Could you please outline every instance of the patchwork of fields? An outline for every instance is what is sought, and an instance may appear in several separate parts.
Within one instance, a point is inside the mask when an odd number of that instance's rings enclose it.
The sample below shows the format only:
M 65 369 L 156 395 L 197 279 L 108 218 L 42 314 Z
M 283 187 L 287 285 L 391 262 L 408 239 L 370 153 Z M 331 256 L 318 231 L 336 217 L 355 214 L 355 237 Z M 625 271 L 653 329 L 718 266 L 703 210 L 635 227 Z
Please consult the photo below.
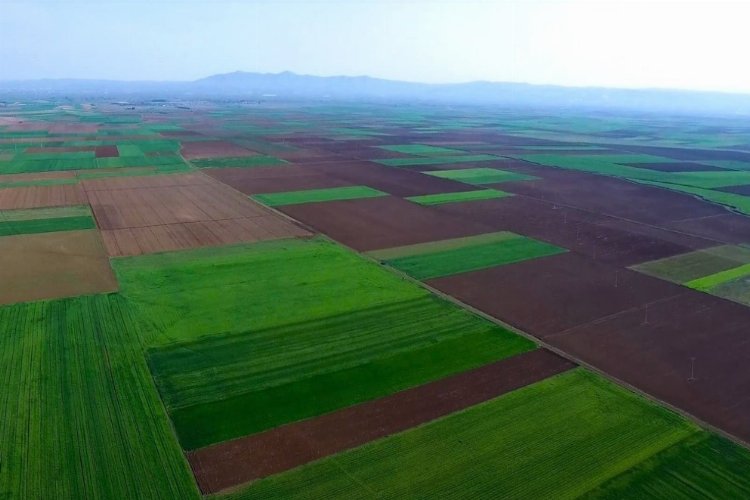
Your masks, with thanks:
M 370 104 L 214 103 L 60 104 L 38 101 L 0 106 L 0 373 L 0 498 L 655 498 L 741 498 L 750 495 L 750 409 L 747 329 L 750 313 L 750 127 L 731 118 L 690 121 L 494 110 Z

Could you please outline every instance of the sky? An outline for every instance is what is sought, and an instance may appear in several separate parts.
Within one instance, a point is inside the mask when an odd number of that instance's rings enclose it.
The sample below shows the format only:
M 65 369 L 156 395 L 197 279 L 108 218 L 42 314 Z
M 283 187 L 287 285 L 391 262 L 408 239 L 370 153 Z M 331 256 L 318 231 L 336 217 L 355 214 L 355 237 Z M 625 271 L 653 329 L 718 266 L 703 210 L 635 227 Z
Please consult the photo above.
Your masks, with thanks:
M 480 80 L 585 86 L 667 88 L 750 92 L 750 65 L 747 60 L 750 1 L 536 0 L 306 0 L 227 1 L 219 0 L 0 0 L 0 79 L 77 78 L 132 80 L 189 80 L 232 71 L 274 72 L 287 71 L 317 75 L 363 75 L 400 80 L 440 83 Z

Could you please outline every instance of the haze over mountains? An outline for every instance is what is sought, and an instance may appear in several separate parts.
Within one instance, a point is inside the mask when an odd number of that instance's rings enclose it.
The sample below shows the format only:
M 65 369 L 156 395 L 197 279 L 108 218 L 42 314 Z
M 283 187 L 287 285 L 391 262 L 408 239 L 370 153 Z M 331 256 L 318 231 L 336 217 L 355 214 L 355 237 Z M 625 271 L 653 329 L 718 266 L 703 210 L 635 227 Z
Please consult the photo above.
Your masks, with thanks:
M 0 98 L 57 96 L 80 97 L 105 95 L 112 98 L 127 99 L 149 97 L 188 98 L 298 99 L 395 100 L 516 106 L 646 110 L 661 113 L 698 113 L 744 115 L 750 114 L 750 95 L 680 90 L 596 88 L 479 81 L 455 84 L 431 84 L 388 80 L 364 76 L 338 76 L 326 77 L 297 74 L 289 71 L 280 73 L 256 73 L 239 71 L 186 82 L 168 81 L 125 81 L 70 79 L 56 79 L 0 81 Z

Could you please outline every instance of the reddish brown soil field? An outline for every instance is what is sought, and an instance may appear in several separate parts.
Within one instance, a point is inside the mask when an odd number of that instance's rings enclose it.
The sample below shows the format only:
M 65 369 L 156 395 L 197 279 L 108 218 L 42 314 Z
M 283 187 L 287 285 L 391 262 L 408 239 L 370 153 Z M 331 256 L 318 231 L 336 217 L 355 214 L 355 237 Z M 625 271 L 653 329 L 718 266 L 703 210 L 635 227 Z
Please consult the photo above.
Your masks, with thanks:
M 493 231 L 506 230 L 545 241 L 583 254 L 602 262 L 627 266 L 715 245 L 714 241 L 692 237 L 650 226 L 576 209 L 566 208 L 552 203 L 523 196 L 516 196 L 493 200 L 436 206 L 433 210 L 490 226 Z
M 479 234 L 494 231 L 489 226 L 466 219 L 441 213 L 430 208 L 418 205 L 402 199 L 389 196 L 376 198 L 283 206 L 279 209 L 300 221 L 359 251 L 366 251 Z
M 549 336 L 545 340 L 602 370 L 745 440 L 750 442 L 750 373 L 747 368 L 750 351 L 747 328 L 750 323 L 750 310 L 737 304 L 684 288 L 682 293 L 649 306 L 623 312 L 601 320 L 571 329 L 562 334 Z M 691 358 L 695 358 L 694 380 L 691 380 Z
M 0 237 L 0 254 L 2 258 L 0 269 L 0 304 L 109 292 L 117 290 L 117 281 L 112 271 L 99 235 L 96 230 L 84 230 Z
M 95 154 L 97 158 L 119 157 L 119 152 L 116 146 L 112 145 L 113 146 L 99 146 L 95 148 Z
M 206 169 L 204 173 L 246 194 L 270 193 L 302 190 L 349 186 L 354 184 L 350 182 L 320 173 L 305 166 L 288 165 L 288 166 L 261 168 L 220 168 Z
M 74 184 L 69 185 L 38 186 L 24 187 L 19 187 L 0 189 L 0 210 L 45 207 L 75 205 L 87 204 L 87 199 L 83 190 L 80 185 Z
M 661 224 L 672 221 L 727 213 L 724 208 L 706 203 L 690 195 L 664 190 L 610 177 L 588 174 L 549 167 L 536 166 L 529 163 L 515 163 L 509 168 L 514 171 L 540 177 L 541 180 L 505 183 L 496 186 L 505 190 L 556 203 L 568 205 L 601 214 L 605 214 L 650 224 Z
M 217 140 L 215 141 L 198 141 L 186 142 L 182 144 L 181 153 L 187 160 L 222 157 L 242 157 L 257 156 L 258 153 L 229 142 Z
M 712 239 L 719 242 L 738 244 L 750 242 L 750 218 L 744 216 L 723 211 L 723 213 L 711 217 L 693 218 L 669 223 L 665 225 L 667 228 Z
M 416 170 L 393 168 L 366 161 L 353 161 L 349 162 L 310 164 L 305 167 L 348 182 L 355 185 L 363 185 L 402 197 L 463 191 L 474 189 L 473 187 L 459 182 L 423 174 Z
M 347 408 L 315 418 L 284 426 L 251 436 L 226 442 L 188 453 L 188 458 L 202 492 L 209 494 L 290 469 L 307 463 L 413 427 L 493 398 L 572 368 L 574 364 L 546 350 L 538 349 L 473 370 L 375 400 Z
M 104 179 L 84 182 L 86 192 L 99 227 L 103 229 L 104 241 L 110 256 L 130 255 L 242 242 L 248 242 L 308 235 L 306 231 L 228 187 L 200 173 L 193 174 Z
M 700 171 L 724 171 L 728 170 L 715 166 L 696 163 L 684 162 L 669 162 L 667 163 L 624 163 L 624 165 L 666 172 L 677 172 Z
M 478 309 L 540 338 L 626 310 L 682 293 L 684 289 L 677 285 L 632 271 L 605 264 L 572 252 L 428 281 L 430 285 Z
M 26 148 L 25 152 L 29 154 L 48 153 L 56 153 L 79 152 L 92 151 L 96 149 L 91 146 L 82 146 L 80 147 L 32 147 Z
M 50 172 L 22 173 L 18 174 L 8 174 L 0 175 L 0 183 L 20 182 L 40 180 L 59 179 L 71 179 L 76 177 L 76 171 L 52 171 Z

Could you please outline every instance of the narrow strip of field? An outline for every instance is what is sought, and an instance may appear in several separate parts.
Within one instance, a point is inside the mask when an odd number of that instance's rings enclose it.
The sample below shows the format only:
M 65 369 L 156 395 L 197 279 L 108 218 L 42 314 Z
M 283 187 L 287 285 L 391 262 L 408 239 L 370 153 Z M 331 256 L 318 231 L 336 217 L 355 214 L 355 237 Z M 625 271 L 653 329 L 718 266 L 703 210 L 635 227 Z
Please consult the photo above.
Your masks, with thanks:
M 416 196 L 405 198 L 408 200 L 423 205 L 436 205 L 460 202 L 485 200 L 490 199 L 502 198 L 513 195 L 499 190 L 489 189 L 479 190 L 436 194 Z
M 388 196 L 388 194 L 381 191 L 364 186 L 348 186 L 344 187 L 317 189 L 276 193 L 260 194 L 252 196 L 253 199 L 269 206 L 279 206 L 309 203 L 315 203 L 333 201 L 347 200 Z
M 538 179 L 535 177 L 513 172 L 490 168 L 473 168 L 469 169 L 445 170 L 422 172 L 426 174 L 447 179 L 455 180 L 469 184 L 481 185 L 514 181 L 524 181 Z
M 227 442 L 190 452 L 188 457 L 199 485 L 203 493 L 214 493 L 224 489 L 282 472 L 304 464 L 417 426 L 573 368 L 574 364 L 546 350 L 538 349 L 469 371 L 365 403 L 353 406 L 312 419 L 276 428 L 256 435 Z
M 565 252 L 565 249 L 540 241 L 516 235 L 509 237 L 503 236 L 496 241 L 481 243 L 470 242 L 444 250 L 430 250 L 428 246 L 425 252 L 387 259 L 383 262 L 417 279 L 423 280 L 447 276 L 524 261 Z
M 493 155 L 483 154 L 478 154 L 474 155 L 445 155 L 433 157 L 393 158 L 371 160 L 380 164 L 393 167 L 410 167 L 448 164 L 469 163 L 498 160 L 502 158 Z
M 547 379 L 418 427 L 253 483 L 243 490 L 227 495 L 233 499 L 313 498 L 404 497 L 446 498 L 455 495 L 468 498 L 574 498 L 621 474 L 651 456 L 696 433 L 698 429 L 678 416 L 582 369 L 577 369 Z
M 226 158 L 204 158 L 191 160 L 191 163 L 198 168 L 215 168 L 238 167 L 244 168 L 277 166 L 289 164 L 284 160 L 271 156 L 258 155 L 256 156 L 232 157 Z
M 60 217 L 41 219 L 36 219 L 17 221 L 16 220 L 0 222 L 0 237 L 4 236 L 65 231 L 92 229 L 96 227 L 93 217 L 89 216 L 68 217 Z
M 466 155 L 466 151 L 442 147 L 420 144 L 406 144 L 402 145 L 395 145 L 377 146 L 380 148 L 389 151 L 420 156 L 430 156 L 453 155 Z
M 685 285 L 689 287 L 700 291 L 709 292 L 716 287 L 727 282 L 750 275 L 750 264 L 744 264 L 744 265 L 725 270 L 687 282 Z
M 369 257 L 382 261 L 386 261 L 394 259 L 456 249 L 471 246 L 498 242 L 521 238 L 523 238 L 519 235 L 505 230 L 500 232 L 488 233 L 471 236 L 441 240 L 371 251 L 366 253 Z

